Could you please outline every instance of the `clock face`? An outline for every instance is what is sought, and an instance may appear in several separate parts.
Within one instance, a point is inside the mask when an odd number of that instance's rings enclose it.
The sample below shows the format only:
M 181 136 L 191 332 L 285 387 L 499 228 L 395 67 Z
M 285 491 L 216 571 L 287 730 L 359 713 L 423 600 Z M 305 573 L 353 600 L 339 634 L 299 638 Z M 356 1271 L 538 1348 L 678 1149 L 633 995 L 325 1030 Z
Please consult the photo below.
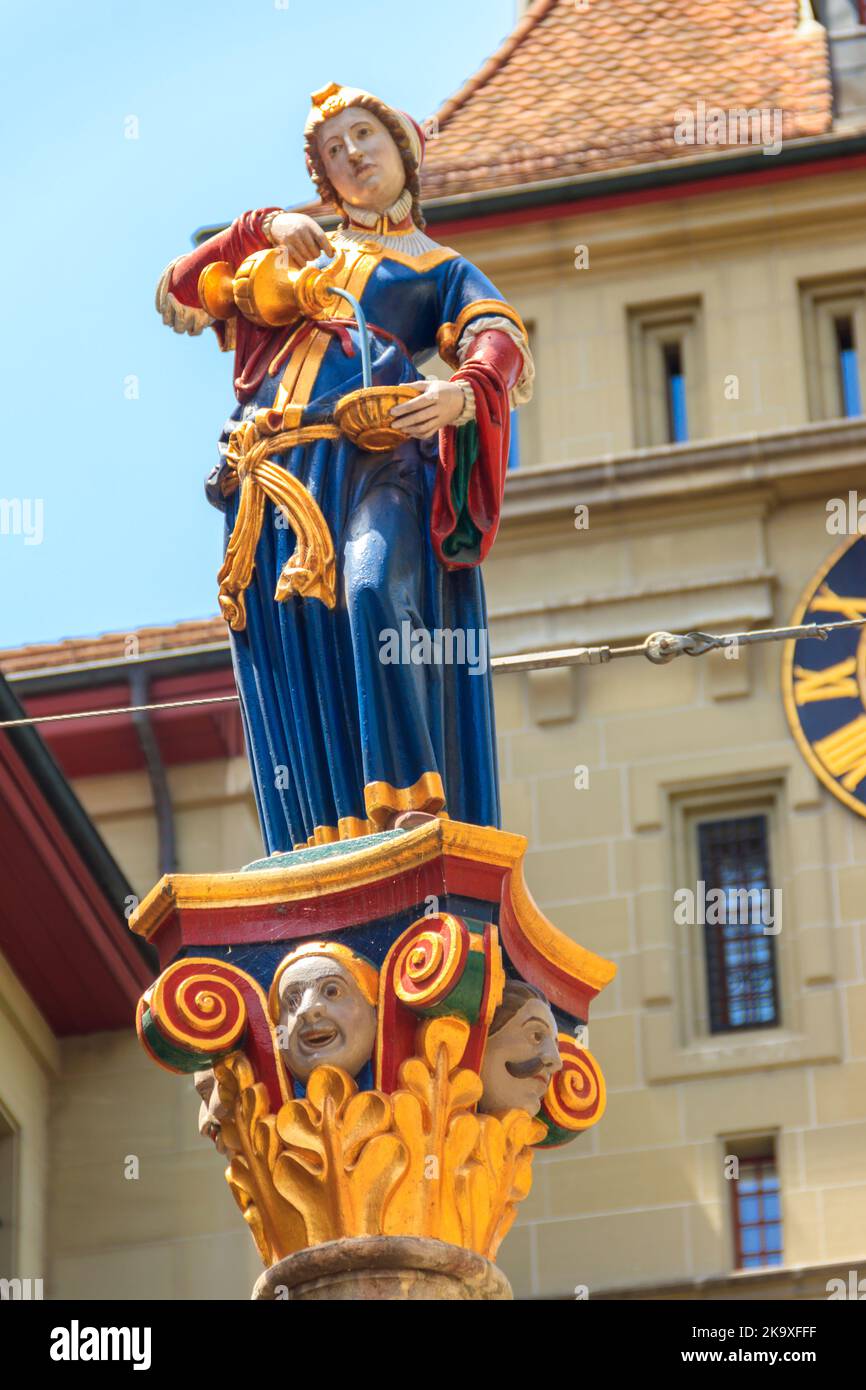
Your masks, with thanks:
M 797 744 L 815 774 L 836 797 L 861 816 L 866 816 L 866 628 L 850 628 L 831 634 L 827 640 L 799 639 L 786 644 L 783 662 L 783 693 L 786 713 Z M 822 566 L 806 588 L 790 624 L 838 622 L 866 616 L 866 536 L 855 536 L 845 542 Z

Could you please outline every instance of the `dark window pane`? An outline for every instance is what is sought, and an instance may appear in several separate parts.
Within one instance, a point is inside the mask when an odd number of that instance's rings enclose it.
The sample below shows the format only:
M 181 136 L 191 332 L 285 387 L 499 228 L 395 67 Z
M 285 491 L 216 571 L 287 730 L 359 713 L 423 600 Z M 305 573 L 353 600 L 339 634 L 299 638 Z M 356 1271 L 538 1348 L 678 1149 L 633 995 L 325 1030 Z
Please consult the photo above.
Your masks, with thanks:
M 742 1229 L 741 1236 L 742 1249 L 744 1254 L 755 1254 L 760 1252 L 762 1248 L 760 1228 L 754 1227 L 751 1227 Z
M 858 350 L 855 338 L 853 323 L 850 316 L 835 318 L 835 326 L 837 349 L 840 392 L 843 415 L 847 417 L 857 416 L 862 413 Z
M 741 1268 L 754 1268 L 781 1263 L 783 1247 L 779 1192 L 779 1181 L 771 1149 L 765 1156 L 740 1159 L 740 1178 L 733 1183 L 733 1209 L 735 1242 L 737 1265 Z
M 778 1025 L 779 1020 L 774 935 L 765 933 L 764 927 L 771 925 L 774 906 L 771 884 L 766 816 L 753 816 L 699 824 L 698 829 L 700 874 L 708 900 L 714 889 L 725 892 L 723 920 L 705 922 L 705 943 L 711 1032 L 722 1032 L 742 1028 Z
M 778 1193 L 764 1195 L 762 1206 L 762 1211 L 763 1219 L 769 1222 L 780 1220 L 780 1205 Z
M 668 423 L 669 440 L 673 443 L 685 442 L 688 438 L 688 428 L 686 394 L 686 386 L 681 347 L 680 343 L 668 343 L 663 348 L 667 391 Z

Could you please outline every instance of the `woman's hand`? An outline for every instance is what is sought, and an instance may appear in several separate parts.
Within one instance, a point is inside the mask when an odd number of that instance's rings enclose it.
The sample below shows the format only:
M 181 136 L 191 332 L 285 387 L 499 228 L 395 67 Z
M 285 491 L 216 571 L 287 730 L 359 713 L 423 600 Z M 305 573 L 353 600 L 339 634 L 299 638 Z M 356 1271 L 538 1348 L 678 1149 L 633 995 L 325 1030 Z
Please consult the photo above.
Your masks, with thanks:
M 309 262 L 318 258 L 324 250 L 331 257 L 334 253 L 334 249 L 324 232 L 315 220 L 305 214 L 288 212 L 282 212 L 273 217 L 267 229 L 269 236 L 274 243 L 284 250 L 290 267 L 300 268 Z
M 465 401 L 464 392 L 458 382 L 433 380 L 412 399 L 393 408 L 390 417 L 393 423 L 409 436 L 425 440 L 454 422 L 463 412 Z

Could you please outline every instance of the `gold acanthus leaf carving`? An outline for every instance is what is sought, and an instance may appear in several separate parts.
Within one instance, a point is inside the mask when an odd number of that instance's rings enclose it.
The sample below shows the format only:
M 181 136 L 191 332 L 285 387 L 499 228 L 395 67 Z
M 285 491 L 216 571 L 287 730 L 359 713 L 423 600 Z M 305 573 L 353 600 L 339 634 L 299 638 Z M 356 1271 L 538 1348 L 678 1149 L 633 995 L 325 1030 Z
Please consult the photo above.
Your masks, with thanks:
M 511 1110 L 500 1116 L 480 1116 L 480 1132 L 469 1161 L 457 1176 L 457 1198 L 466 1244 L 493 1259 L 517 1215 L 517 1205 L 531 1190 L 533 1146 L 546 1136 L 546 1126 L 522 1110 Z
M 229 1113 L 220 1126 L 222 1139 L 230 1159 L 226 1179 L 266 1265 L 300 1249 L 308 1242 L 300 1213 L 275 1190 L 271 1176 L 280 1148 L 275 1118 L 271 1112 L 266 1087 L 255 1080 L 253 1068 L 243 1052 L 235 1052 L 215 1067 L 216 1081 L 220 1089 L 220 1100 Z
M 305 1224 L 308 1244 L 313 1245 L 351 1234 L 357 1236 L 381 1234 L 380 1213 L 406 1165 L 406 1150 L 400 1139 L 389 1132 L 392 1118 L 389 1098 L 378 1091 L 358 1093 L 352 1079 L 341 1068 L 322 1066 L 310 1075 L 306 1100 L 289 1102 L 281 1108 L 276 1121 L 277 1134 L 285 1147 L 276 1160 L 272 1174 L 278 1191 L 300 1212 Z
M 456 1187 L 457 1175 L 478 1141 L 479 1119 L 471 1110 L 481 1096 L 482 1084 L 477 1074 L 459 1065 L 469 1033 L 469 1025 L 459 1018 L 447 1017 L 422 1024 L 418 1037 L 418 1055 L 404 1062 L 399 1073 L 400 1089 L 392 1095 L 394 1126 L 409 1151 L 409 1164 L 404 1178 L 383 1214 L 383 1234 L 415 1234 L 433 1237 L 461 1245 L 466 1243 L 458 1209 Z
M 225 1175 L 266 1264 L 302 1248 L 342 1237 L 372 1235 L 421 1235 L 460 1245 L 492 1258 L 515 1218 L 517 1203 L 530 1192 L 533 1146 L 546 1135 L 546 1127 L 519 1109 L 495 1116 L 474 1113 L 483 1088 L 479 1075 L 461 1064 L 470 1026 L 456 1017 L 426 1021 L 417 1032 L 417 1055 L 402 1063 L 398 1090 L 390 1095 L 377 1091 L 359 1092 L 346 1071 L 323 1065 L 311 1074 L 305 1099 L 286 1102 L 275 1117 L 269 1110 L 267 1093 L 243 1053 L 234 1053 L 216 1069 L 221 1099 L 231 1115 L 222 1125 L 222 1137 L 231 1160 Z

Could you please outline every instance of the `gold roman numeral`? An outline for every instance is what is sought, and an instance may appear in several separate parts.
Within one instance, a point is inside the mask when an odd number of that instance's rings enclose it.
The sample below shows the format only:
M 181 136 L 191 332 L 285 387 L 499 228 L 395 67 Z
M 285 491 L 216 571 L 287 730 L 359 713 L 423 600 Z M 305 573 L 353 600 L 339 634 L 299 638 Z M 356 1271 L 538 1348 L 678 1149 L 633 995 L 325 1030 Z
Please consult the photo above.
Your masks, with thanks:
M 851 620 L 866 616 L 866 598 L 842 597 L 836 595 L 828 585 L 824 582 L 809 605 L 809 612 L 822 611 L 837 612 L 846 619 Z
M 866 775 L 866 715 L 861 715 L 854 720 L 814 744 L 813 749 L 831 774 L 840 779 L 846 790 L 853 792 Z
M 795 702 L 799 706 L 812 702 L 859 695 L 859 688 L 855 676 L 857 660 L 853 657 L 817 672 L 797 666 L 792 670 L 795 679 L 794 690 Z

